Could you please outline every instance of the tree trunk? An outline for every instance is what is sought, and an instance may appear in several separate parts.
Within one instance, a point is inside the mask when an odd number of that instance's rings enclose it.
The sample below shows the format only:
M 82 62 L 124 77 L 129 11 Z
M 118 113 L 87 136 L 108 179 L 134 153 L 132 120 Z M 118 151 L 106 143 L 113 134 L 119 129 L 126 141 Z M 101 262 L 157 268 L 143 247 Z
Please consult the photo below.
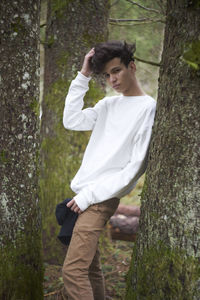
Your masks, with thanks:
M 38 170 L 37 166 L 39 143 L 39 51 L 38 43 L 39 41 L 39 24 L 40 0 L 22 0 L 10 1 L 2 0 L 0 3 L 0 16 L 1 22 L 0 55 L 1 63 L 0 70 L 1 74 L 0 79 L 1 94 L 0 109 L 0 126 L 1 130 L 0 139 L 0 252 L 0 299 L 5 300 L 15 300 L 19 299 L 34 300 L 43 299 L 42 284 L 43 276 L 41 254 L 41 225 L 38 196 Z
M 167 18 L 161 68 L 157 110 L 150 150 L 149 162 L 147 170 L 145 184 L 143 190 L 140 223 L 140 231 L 129 274 L 126 299 L 130 299 L 181 300 L 200 299 L 199 290 L 199 264 L 198 259 L 200 255 L 200 208 L 199 204 L 200 192 L 200 100 L 199 92 L 200 82 L 200 68 L 200 6 L 199 1 L 187 1 L 181 0 L 175 1 L 167 0 Z
M 69 84 L 80 68 L 85 54 L 94 44 L 107 38 L 107 21 L 108 17 L 109 1 L 105 0 L 91 1 L 82 1 L 78 0 L 68 1 L 60 1 L 51 0 L 48 4 L 47 23 L 45 47 L 44 95 L 42 107 L 43 112 L 42 119 L 42 148 L 41 155 L 42 159 L 41 182 L 42 209 L 43 215 L 43 227 L 44 231 L 43 240 L 45 256 L 45 260 L 54 263 L 61 263 L 63 260 L 63 250 L 61 253 L 61 245 L 56 239 L 59 229 L 54 215 L 56 204 L 73 195 L 69 183 L 79 168 L 84 150 L 88 140 L 88 133 L 83 132 L 81 133 L 66 131 L 63 126 L 62 120 L 65 98 L 68 90 Z M 102 88 L 93 81 L 86 99 L 86 106 L 94 105 L 94 99 L 97 101 L 103 97 L 103 93 Z

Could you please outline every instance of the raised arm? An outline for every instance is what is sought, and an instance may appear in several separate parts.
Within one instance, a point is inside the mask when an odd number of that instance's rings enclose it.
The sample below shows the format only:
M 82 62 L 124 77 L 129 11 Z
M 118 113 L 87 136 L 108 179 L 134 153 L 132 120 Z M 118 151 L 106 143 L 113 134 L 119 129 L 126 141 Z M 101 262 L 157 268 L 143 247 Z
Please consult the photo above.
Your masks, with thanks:
M 66 129 L 82 131 L 87 130 L 92 130 L 94 126 L 97 116 L 97 111 L 99 106 L 98 104 L 93 108 L 88 108 L 83 110 L 84 102 L 83 100 L 85 95 L 89 88 L 88 85 L 91 78 L 91 70 L 89 66 L 89 60 L 94 54 L 94 49 L 91 49 L 86 55 L 84 59 L 83 65 L 81 70 L 78 74 L 76 78 L 72 81 L 65 101 L 65 106 L 63 116 L 63 124 Z

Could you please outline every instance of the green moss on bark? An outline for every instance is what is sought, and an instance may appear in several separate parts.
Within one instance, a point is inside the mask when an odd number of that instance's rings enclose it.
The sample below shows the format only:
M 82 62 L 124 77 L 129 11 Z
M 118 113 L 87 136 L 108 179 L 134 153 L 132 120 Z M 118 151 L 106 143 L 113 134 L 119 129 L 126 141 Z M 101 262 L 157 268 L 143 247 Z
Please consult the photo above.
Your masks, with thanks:
M 65 68 L 66 68 L 68 59 L 69 59 L 70 55 L 68 51 L 64 51 L 60 53 L 59 58 L 58 58 L 56 63 L 58 67 L 60 72 L 64 72 Z
M 85 31 L 82 36 L 83 41 L 85 45 L 89 48 L 92 46 L 90 45 L 94 45 L 93 36 L 91 36 L 91 34 L 87 31 Z M 101 34 L 99 34 L 95 41 L 95 44 L 102 42 L 104 40 L 104 36 L 103 33 Z
M 18 18 L 15 18 L 13 22 L 11 24 L 12 31 L 18 33 L 18 34 L 21 33 L 25 33 L 26 31 L 26 29 L 23 23 L 24 23 L 24 19 L 23 21 L 20 17 L 16 17 Z
M 2 276 L 2 280 L 0 282 L 0 299 L 7 300 L 15 300 L 19 299 L 34 300 L 32 299 L 42 300 L 43 298 L 42 284 L 43 280 L 43 271 L 42 266 L 41 255 L 39 255 L 41 247 L 41 241 L 40 236 L 33 232 L 30 232 L 28 236 L 24 234 L 19 234 L 15 242 L 8 242 L 6 246 L 0 249 L 0 272 Z
M 3 149 L 0 153 L 0 162 L 4 164 L 8 162 L 8 155 L 6 151 L 4 150 Z
M 192 68 L 197 71 L 200 70 L 200 40 L 197 40 L 187 44 L 185 47 L 183 54 L 183 60 Z
M 192 257 L 186 256 L 184 252 L 179 249 L 171 249 L 162 244 L 158 243 L 158 245 L 153 246 L 145 250 L 143 254 L 138 258 L 135 249 L 133 255 L 132 264 L 130 268 L 128 276 L 126 300 L 164 300 L 194 300 L 197 293 L 198 286 L 198 281 L 200 274 L 200 268 L 198 260 Z M 135 274 L 137 277 L 137 284 L 135 284 Z M 138 259 L 136 268 L 134 261 Z
M 52 14 L 52 15 L 56 15 L 57 18 L 62 18 L 64 16 L 66 9 L 66 8 L 71 1 L 72 3 L 72 0 L 51 0 Z
M 33 111 L 38 118 L 40 114 L 40 107 L 39 100 L 38 102 L 35 98 L 30 105 L 30 107 Z
M 49 38 L 48 36 L 48 40 L 45 42 L 49 48 L 54 44 L 55 40 L 53 35 L 52 34 Z

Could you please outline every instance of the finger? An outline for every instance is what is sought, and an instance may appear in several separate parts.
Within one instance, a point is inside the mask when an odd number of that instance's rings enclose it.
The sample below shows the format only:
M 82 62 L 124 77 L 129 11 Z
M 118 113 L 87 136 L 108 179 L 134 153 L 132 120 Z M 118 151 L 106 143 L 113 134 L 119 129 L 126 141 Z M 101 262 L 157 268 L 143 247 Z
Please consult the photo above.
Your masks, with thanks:
M 71 210 L 75 211 L 75 210 L 77 206 L 77 205 L 78 204 L 74 203 L 71 208 Z
M 90 56 L 93 56 L 95 54 L 95 50 L 93 48 L 90 53 Z
M 74 212 L 77 213 L 78 213 L 79 209 L 80 210 L 78 206 L 77 205 L 74 209 Z
M 76 205 L 76 206 L 73 210 L 74 212 L 80 214 L 82 212 L 77 204 Z
M 89 58 L 94 55 L 95 51 L 94 52 L 94 48 L 90 50 L 86 56 Z
M 66 206 L 69 207 L 70 207 L 74 204 L 75 200 L 73 199 L 67 203 Z

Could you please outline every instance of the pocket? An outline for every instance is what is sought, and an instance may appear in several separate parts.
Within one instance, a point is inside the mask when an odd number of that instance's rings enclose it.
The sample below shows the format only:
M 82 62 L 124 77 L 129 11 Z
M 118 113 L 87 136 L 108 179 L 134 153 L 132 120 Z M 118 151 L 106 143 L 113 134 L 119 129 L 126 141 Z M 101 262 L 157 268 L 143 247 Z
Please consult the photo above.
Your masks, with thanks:
M 115 212 L 119 204 L 120 200 L 121 199 L 116 198 L 112 198 L 110 199 L 97 204 L 98 206 L 99 211 L 106 215 L 107 219 L 109 219 Z

